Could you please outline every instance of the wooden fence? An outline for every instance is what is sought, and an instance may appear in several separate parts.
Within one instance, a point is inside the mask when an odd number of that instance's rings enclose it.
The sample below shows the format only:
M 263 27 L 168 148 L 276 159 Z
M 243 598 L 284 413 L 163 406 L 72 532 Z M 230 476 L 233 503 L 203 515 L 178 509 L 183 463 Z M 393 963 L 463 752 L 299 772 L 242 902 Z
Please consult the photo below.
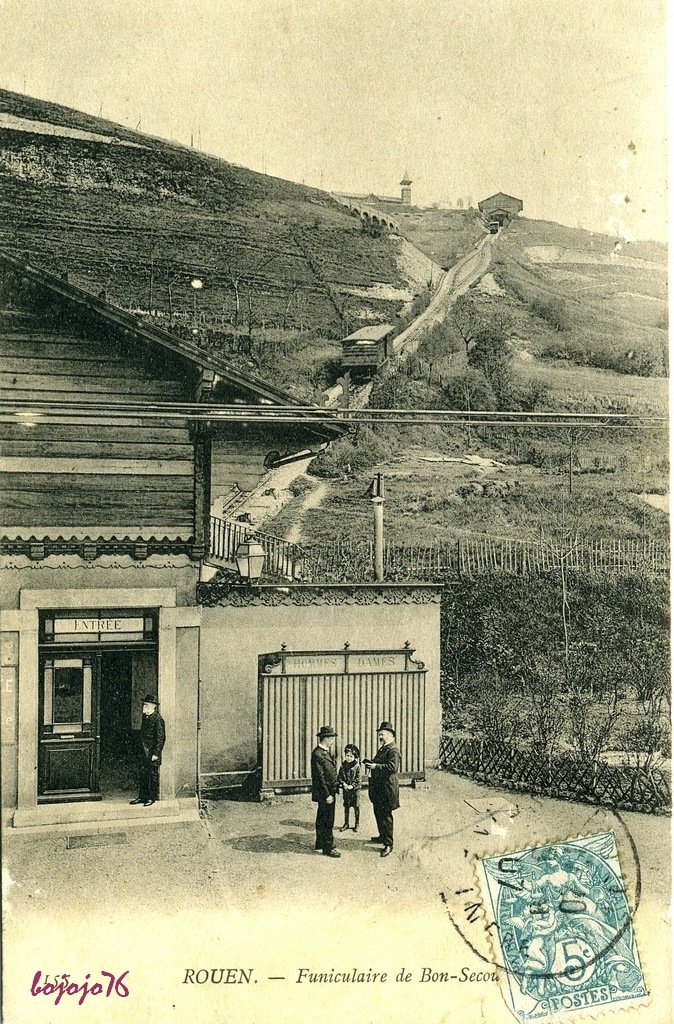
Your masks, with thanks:
M 562 561 L 567 569 L 617 573 L 637 570 L 663 575 L 668 574 L 670 565 L 669 542 L 656 540 L 606 539 L 570 545 L 565 542 L 538 542 L 478 537 L 424 545 L 396 545 L 388 542 L 384 548 L 384 575 L 390 582 L 402 582 L 407 580 L 442 579 L 448 576 L 470 577 L 486 573 L 501 572 L 522 576 L 543 574 L 560 568 Z M 374 547 L 372 541 L 338 540 L 331 544 L 302 547 L 260 532 L 237 520 L 211 517 L 210 553 L 213 559 L 233 565 L 236 548 L 245 540 L 255 540 L 265 549 L 265 575 L 307 581 L 356 582 L 373 580 L 374 574 Z
M 671 813 L 671 776 L 665 770 L 654 768 L 647 769 L 626 765 L 610 765 L 604 762 L 588 763 L 568 755 L 542 756 L 539 752 L 490 743 L 477 738 L 459 738 L 443 735 L 440 746 L 439 768 L 467 776 L 481 782 L 554 797 L 608 805 L 617 808 L 653 813 Z
M 559 568 L 563 561 L 567 569 L 618 572 L 641 570 L 657 574 L 668 574 L 670 562 L 670 550 L 667 541 L 645 540 L 606 539 L 566 547 L 552 543 L 540 543 L 510 539 L 462 538 L 452 542 L 439 542 L 428 545 L 397 545 L 386 543 L 384 550 L 384 575 L 391 580 L 418 579 L 448 575 L 472 576 L 492 572 L 504 572 L 522 576 L 542 574 Z M 341 540 L 333 544 L 303 549 L 303 559 L 298 565 L 304 579 L 333 578 L 372 579 L 374 570 L 373 543 Z

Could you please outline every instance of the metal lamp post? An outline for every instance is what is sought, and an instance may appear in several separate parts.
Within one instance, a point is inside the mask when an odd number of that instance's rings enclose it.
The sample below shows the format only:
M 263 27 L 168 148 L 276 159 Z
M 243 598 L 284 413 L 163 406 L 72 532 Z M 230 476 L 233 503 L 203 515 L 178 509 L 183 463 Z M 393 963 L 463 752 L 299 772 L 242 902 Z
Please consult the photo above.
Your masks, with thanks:
M 194 298 L 193 309 L 193 331 L 197 332 L 197 295 L 199 291 L 203 289 L 203 282 L 200 278 L 194 277 L 190 283 L 194 293 L 193 298 Z

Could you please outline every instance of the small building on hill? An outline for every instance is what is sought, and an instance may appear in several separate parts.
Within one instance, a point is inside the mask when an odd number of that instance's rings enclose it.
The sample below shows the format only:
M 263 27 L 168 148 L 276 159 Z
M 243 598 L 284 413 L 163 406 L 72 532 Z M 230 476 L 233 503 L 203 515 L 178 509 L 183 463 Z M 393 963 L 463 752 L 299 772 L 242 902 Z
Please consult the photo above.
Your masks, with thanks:
M 504 193 L 499 192 L 483 200 L 478 203 L 478 208 L 487 221 L 497 221 L 502 227 L 518 215 L 523 210 L 523 204 L 522 200 Z

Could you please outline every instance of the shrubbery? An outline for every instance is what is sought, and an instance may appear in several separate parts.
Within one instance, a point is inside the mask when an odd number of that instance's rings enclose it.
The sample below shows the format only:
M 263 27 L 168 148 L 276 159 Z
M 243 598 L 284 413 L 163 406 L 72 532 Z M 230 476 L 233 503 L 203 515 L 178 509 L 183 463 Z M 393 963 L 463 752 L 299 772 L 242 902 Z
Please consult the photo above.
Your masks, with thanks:
M 588 343 L 569 338 L 561 342 L 554 342 L 545 347 L 540 354 L 543 358 L 568 360 L 582 366 L 590 366 L 622 373 L 643 376 L 662 376 L 667 374 L 668 364 L 666 345 L 637 346 L 626 351 L 618 352 L 612 349 L 590 347 Z
M 667 581 L 635 573 L 609 576 L 567 573 L 567 633 L 565 637 L 562 590 L 559 572 L 539 577 L 517 578 L 503 574 L 458 581 L 443 599 L 441 634 L 441 696 L 445 728 L 466 730 L 496 742 L 532 745 L 540 750 L 565 747 L 590 760 L 598 760 L 605 750 L 617 747 L 646 756 L 668 756 L 671 742 L 669 723 L 669 602 Z
M 367 427 L 359 427 L 355 437 L 345 437 L 335 442 L 310 463 L 308 472 L 312 475 L 320 477 L 335 477 L 362 471 L 375 464 L 386 460 L 392 456 L 391 447 L 387 442 Z
M 569 329 L 571 325 L 566 306 L 563 300 L 559 298 L 546 298 L 536 297 L 528 304 L 533 313 L 552 327 L 557 331 L 565 331 Z

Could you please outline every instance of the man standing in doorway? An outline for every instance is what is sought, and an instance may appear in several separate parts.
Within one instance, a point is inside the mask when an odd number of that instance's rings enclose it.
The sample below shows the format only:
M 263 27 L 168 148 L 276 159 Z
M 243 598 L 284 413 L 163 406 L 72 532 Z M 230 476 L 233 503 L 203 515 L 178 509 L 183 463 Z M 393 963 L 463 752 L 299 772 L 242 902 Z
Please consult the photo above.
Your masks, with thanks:
M 364 759 L 363 763 L 369 774 L 369 794 L 378 828 L 378 835 L 372 838 L 372 842 L 381 842 L 384 847 L 379 856 L 387 857 L 393 850 L 393 811 L 399 807 L 399 785 L 398 774 L 401 763 L 401 754 L 395 742 L 395 731 L 391 722 L 383 721 L 378 727 L 378 741 L 380 745 L 374 759 Z
M 159 770 L 161 763 L 162 750 L 165 743 L 165 723 L 159 712 L 159 701 L 154 695 L 146 694 L 143 700 L 140 740 L 139 791 L 138 797 L 129 802 L 133 804 L 142 804 L 147 807 L 159 799 Z
M 335 814 L 335 797 L 338 786 L 338 774 L 334 752 L 336 733 L 332 726 L 322 726 L 317 735 L 318 743 L 312 752 L 311 758 L 312 800 L 318 804 L 316 818 L 316 838 L 315 849 L 320 850 L 327 856 L 338 859 L 341 855 L 334 845 L 333 831 Z

